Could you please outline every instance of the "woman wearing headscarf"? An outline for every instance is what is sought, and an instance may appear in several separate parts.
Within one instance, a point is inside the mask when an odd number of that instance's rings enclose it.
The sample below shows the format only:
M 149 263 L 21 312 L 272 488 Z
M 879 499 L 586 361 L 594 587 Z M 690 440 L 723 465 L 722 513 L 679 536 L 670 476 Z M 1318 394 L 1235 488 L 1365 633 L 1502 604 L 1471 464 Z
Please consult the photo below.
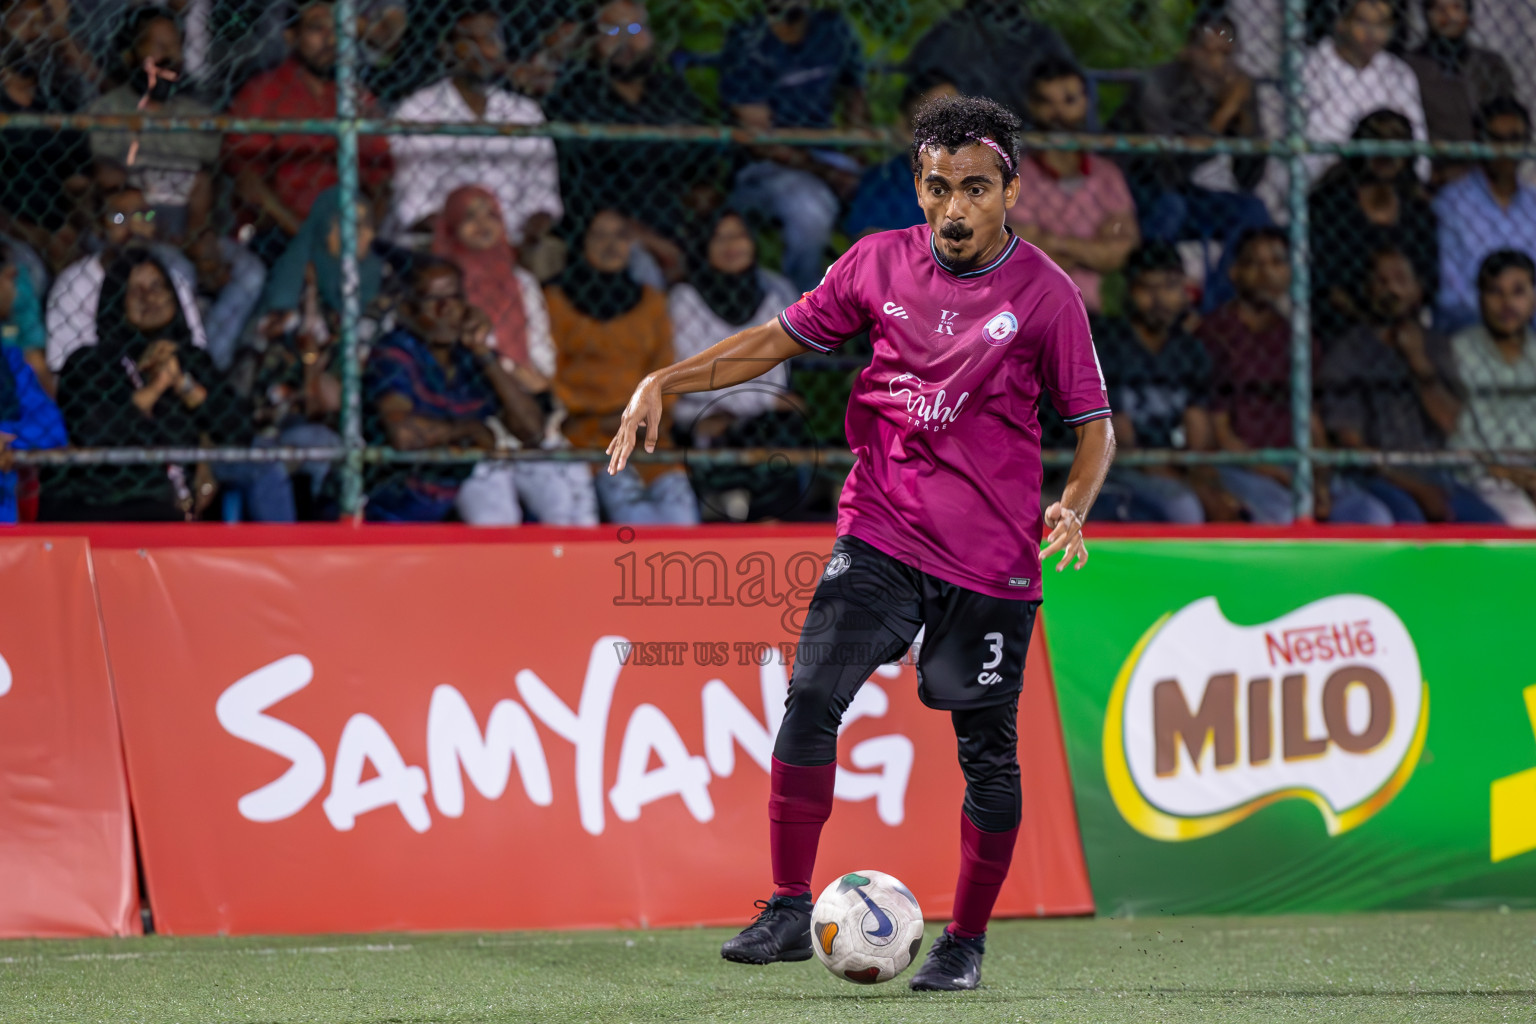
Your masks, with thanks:
M 58 379 L 58 401 L 72 442 L 79 447 L 193 447 L 205 444 L 238 445 L 249 443 L 252 433 L 247 413 L 204 351 L 192 345 L 186 317 L 166 269 L 145 249 L 128 249 L 108 266 L 98 311 L 98 344 L 71 353 Z M 39 518 L 54 521 L 175 521 L 194 518 L 213 498 L 216 488 L 211 476 L 244 493 L 252 518 L 269 521 L 292 520 L 292 494 L 281 466 L 270 463 L 221 464 L 209 475 L 194 467 L 175 463 L 71 466 L 45 476 Z
M 689 249 L 689 277 L 671 288 L 668 306 L 673 325 L 675 357 L 682 360 L 697 354 L 747 326 L 767 322 L 798 298 L 790 281 L 758 266 L 756 241 L 741 214 L 726 208 L 702 225 Z M 718 390 L 681 395 L 673 410 L 677 443 L 698 447 L 798 447 L 808 443 L 801 418 L 789 400 L 789 370 L 780 363 L 753 381 Z M 732 519 L 756 519 L 779 514 L 800 500 L 809 481 L 797 471 L 782 472 L 761 465 L 710 467 L 692 472 L 696 488 L 714 495 L 704 501 Z
M 662 293 L 637 283 L 626 273 L 634 238 L 627 218 L 616 210 L 598 210 L 580 236 L 577 258 L 545 293 L 557 357 L 554 390 L 569 414 L 563 431 L 577 447 L 603 450 L 616 431 L 631 393 L 645 375 L 670 364 L 674 357 L 671 325 Z M 685 473 L 676 464 L 632 464 L 617 475 L 595 474 L 598 496 L 606 519 L 611 522 L 692 524 L 698 521 L 697 501 Z M 670 429 L 675 396 L 667 396 L 657 446 L 671 447 Z
M 545 416 L 542 446 L 549 449 L 571 447 L 560 428 L 566 414 L 553 393 L 552 380 L 556 371 L 556 357 L 543 291 L 536 278 L 519 265 L 517 254 L 506 235 L 505 220 L 494 192 L 473 184 L 451 191 L 434 226 L 433 254 L 456 265 L 461 272 L 465 301 L 486 315 L 491 323 L 490 346 L 497 352 L 503 368 L 540 404 Z M 597 500 L 589 467 L 585 463 L 520 461 L 503 463 L 482 462 L 459 490 L 460 514 L 480 524 L 514 525 L 522 521 L 522 505 L 540 522 L 549 525 L 597 525 Z
M 676 359 L 690 358 L 749 325 L 766 323 L 797 299 L 790 281 L 758 266 L 756 242 L 741 214 L 726 209 L 706 225 L 690 254 L 690 277 L 670 290 L 668 308 L 674 331 L 673 344 Z M 706 447 L 736 423 L 788 408 L 789 369 L 781 363 L 753 381 L 725 389 L 682 395 L 672 411 L 679 428 L 695 446 Z

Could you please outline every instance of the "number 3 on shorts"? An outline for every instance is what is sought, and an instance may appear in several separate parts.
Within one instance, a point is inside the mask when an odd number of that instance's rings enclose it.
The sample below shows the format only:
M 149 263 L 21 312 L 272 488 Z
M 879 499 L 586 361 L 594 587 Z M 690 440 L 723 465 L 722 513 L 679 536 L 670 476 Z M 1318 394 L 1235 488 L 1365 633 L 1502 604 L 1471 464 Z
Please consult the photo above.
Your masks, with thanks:
M 988 642 L 991 658 L 982 665 L 983 671 L 977 676 L 977 682 L 984 686 L 991 685 L 1001 680 L 1001 676 L 989 670 L 996 668 L 1001 662 L 1003 657 L 1003 633 L 994 631 L 986 633 L 983 639 Z

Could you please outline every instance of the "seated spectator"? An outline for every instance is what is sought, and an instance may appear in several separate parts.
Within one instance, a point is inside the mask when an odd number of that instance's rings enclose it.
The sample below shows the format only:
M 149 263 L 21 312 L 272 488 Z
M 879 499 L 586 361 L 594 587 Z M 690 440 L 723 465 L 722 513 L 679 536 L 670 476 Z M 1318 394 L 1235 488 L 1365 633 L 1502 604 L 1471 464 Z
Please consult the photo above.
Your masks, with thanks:
M 559 143 L 560 177 L 569 221 L 587 223 L 601 207 L 623 212 L 629 221 L 628 230 L 638 243 L 632 256 L 632 269 L 658 289 L 684 273 L 682 253 L 673 232 L 683 219 L 683 196 L 707 178 L 719 153 L 699 144 L 676 141 L 619 142 L 569 139 Z M 544 108 L 552 121 L 622 125 L 703 125 L 703 108 L 683 78 L 658 59 L 645 5 L 634 0 L 612 0 L 598 9 L 589 60 L 576 65 L 549 96 Z
M 1046 58 L 1075 61 L 1073 52 L 1055 28 L 1030 17 L 1026 4 L 1015 0 L 967 0 L 962 7 L 937 21 L 914 45 L 902 68 L 912 78 L 935 74 L 955 84 L 962 95 L 986 96 L 1023 116 L 1028 109 L 1029 89 L 1035 65 Z
M 194 237 L 207 226 L 213 199 L 212 175 L 220 152 L 220 135 L 206 132 L 128 132 L 96 130 L 89 136 L 94 156 L 114 160 L 127 169 L 129 183 L 142 190 L 156 214 L 160 236 L 168 241 L 181 241 Z M 125 26 L 123 53 L 127 82 L 102 95 L 86 111 L 96 115 L 138 115 L 189 118 L 205 117 L 213 113 L 207 105 L 187 94 L 181 30 L 175 15 L 166 7 L 153 6 L 134 9 Z
M 8 58 L 33 69 L 39 89 L 57 104 L 52 112 L 75 112 L 87 106 L 95 96 L 101 74 L 88 49 L 71 33 L 69 5 L 66 0 L 9 0 L 3 6 L 3 23 L 0 28 Z
M 46 335 L 43 322 L 41 306 L 27 267 L 12 257 L 6 247 L 0 246 L 0 349 L 13 350 L 23 358 L 46 393 L 52 395 L 54 388 L 53 376 L 46 363 Z
M 704 233 L 688 281 L 674 285 L 668 296 L 668 311 L 674 331 L 673 348 L 675 360 L 690 358 L 749 325 L 766 323 L 799 297 L 787 279 L 758 267 L 756 242 L 745 220 L 735 211 L 725 210 Z M 750 382 L 724 389 L 680 395 L 672 410 L 674 420 L 693 447 L 708 447 L 739 422 L 788 408 L 789 373 L 785 364 L 778 364 Z
M 1481 264 L 1478 277 L 1481 322 L 1457 332 L 1451 343 L 1455 366 L 1465 390 L 1465 400 L 1450 439 L 1450 448 L 1491 453 L 1510 450 L 1536 451 L 1536 335 L 1531 325 L 1536 313 L 1536 264 L 1526 252 L 1503 250 L 1489 255 Z M 1494 466 L 1470 479 L 1480 495 L 1511 525 L 1536 528 L 1536 472 L 1527 467 Z
M 503 365 L 531 395 L 549 394 L 557 363 L 543 290 L 531 273 L 518 265 L 516 252 L 507 235 L 504 216 L 494 192 L 481 186 L 468 184 L 450 192 L 435 226 L 432 253 L 457 265 L 463 273 L 466 301 L 489 316 L 493 328 L 489 343 L 502 358 Z
M 73 352 L 97 344 L 98 306 L 108 266 L 128 247 L 151 249 L 159 263 L 167 269 L 188 325 L 190 345 L 203 350 L 209 347 L 195 296 L 195 277 L 189 261 L 177 249 L 155 243 L 154 214 L 140 189 L 126 188 L 103 198 L 96 226 L 96 237 L 90 240 L 97 251 L 66 267 L 58 276 L 48 296 L 46 314 L 48 367 L 57 374 Z
M 670 289 L 667 306 L 674 329 L 674 357 L 680 360 L 694 356 L 747 326 L 766 323 L 799 297 L 789 280 L 757 266 L 757 244 L 745 220 L 733 210 L 721 211 L 701 232 L 690 252 L 690 278 Z M 789 398 L 789 368 L 780 363 L 750 382 L 712 391 L 681 395 L 673 409 L 675 441 L 690 447 L 804 447 L 814 443 L 806 434 L 800 414 Z M 706 506 L 722 512 L 726 519 L 755 521 L 781 514 L 799 503 L 809 483 L 804 472 L 761 464 L 753 466 L 700 466 L 689 473 Z
M 1399 112 L 1411 127 L 1411 139 L 1426 140 L 1425 113 L 1416 75 L 1404 60 L 1386 51 L 1397 25 L 1393 0 L 1341 0 L 1332 35 L 1307 52 L 1302 74 L 1303 100 L 1306 115 L 1305 136 L 1312 141 L 1343 142 L 1367 115 L 1384 108 Z M 1305 158 L 1310 180 L 1315 181 L 1337 161 L 1331 154 L 1313 154 Z M 1427 179 L 1429 168 L 1427 159 L 1420 161 L 1419 176 Z
M 212 228 L 207 228 L 192 238 L 187 250 L 195 272 L 197 306 L 206 331 L 209 355 L 221 372 L 228 371 L 233 363 L 247 326 L 262 297 L 268 271 L 259 258 L 232 238 L 219 236 Z
M 105 274 L 98 320 L 99 343 L 73 352 L 59 377 L 58 400 L 73 444 L 83 447 L 189 447 L 205 444 L 247 446 L 253 436 L 248 416 L 205 352 L 191 345 L 187 314 L 165 269 L 147 249 L 129 247 L 116 256 Z M 214 468 L 159 464 L 69 466 L 44 474 L 39 519 L 55 521 L 177 521 L 198 516 L 216 495 L 215 478 L 242 493 L 251 517 L 261 521 L 292 521 L 293 501 L 286 472 L 277 463 L 219 463 Z
M 17 474 L 14 470 L 14 452 L 65 447 L 69 442 L 61 414 L 39 381 L 20 347 L 0 346 L 0 524 L 14 523 L 18 520 Z M 14 294 L 14 265 L 8 264 L 0 275 L 0 306 L 4 306 L 7 293 Z
M 1324 426 L 1340 448 L 1392 451 L 1440 451 L 1460 412 L 1459 385 L 1446 336 L 1422 328 L 1423 292 L 1412 261 L 1402 251 L 1388 248 L 1372 253 L 1366 295 L 1368 320 L 1339 338 L 1323 358 L 1316 378 Z M 1384 467 L 1353 476 L 1357 483 L 1388 507 L 1396 523 L 1455 522 L 1500 522 L 1499 517 L 1478 495 L 1445 472 Z
M 7 127 L 0 129 L 0 228 L 43 254 L 51 271 L 56 271 L 76 255 L 77 232 L 68 220 L 88 189 L 89 142 L 83 133 L 72 130 Z M 44 0 L 23 0 L 7 5 L 0 19 L 0 114 L 46 114 L 73 111 L 79 98 L 62 95 L 48 69 L 58 67 L 49 60 L 54 48 L 52 11 Z
M 1214 383 L 1209 414 L 1217 449 L 1228 451 L 1292 448 L 1291 379 L 1290 267 L 1288 237 L 1282 228 L 1253 228 L 1236 243 L 1231 273 L 1236 296 L 1203 320 L 1195 333 L 1209 353 Z M 1256 464 L 1243 466 L 1223 465 L 1217 471 L 1224 488 L 1241 502 L 1250 521 L 1268 525 L 1289 525 L 1293 520 L 1292 470 L 1285 465 Z
M 363 387 L 376 424 L 374 441 L 405 452 L 444 447 L 474 448 L 489 452 L 517 443 L 538 444 L 542 419 L 537 404 L 506 372 L 488 341 L 491 330 L 489 318 L 466 303 L 461 274 L 454 265 L 435 260 L 418 262 L 409 275 L 409 294 L 402 306 L 400 324 L 371 352 Z M 473 468 L 460 464 L 422 465 L 393 477 L 372 492 L 365 510 L 369 518 L 388 521 L 442 522 L 456 509 L 461 519 L 476 525 L 511 525 L 521 520 L 510 478 L 485 462 Z
M 317 197 L 298 234 L 290 241 L 268 274 L 260 305 L 260 331 L 269 338 L 296 328 L 306 311 L 312 312 L 312 320 L 299 331 L 323 346 L 338 338 L 342 301 L 342 281 L 339 189 L 332 187 Z M 374 249 L 375 230 L 370 205 L 361 199 L 356 204 L 359 289 L 359 307 L 366 315 L 380 292 L 386 263 Z M 361 342 L 371 341 L 375 325 L 367 319 L 359 325 Z M 315 296 L 312 310 L 306 310 L 305 297 L 311 287 Z
M 909 80 L 901 99 L 897 134 L 903 144 L 900 151 L 888 160 L 864 171 L 843 221 L 843 232 L 854 238 L 878 231 L 911 227 L 924 222 L 924 215 L 915 195 L 915 179 L 910 152 L 912 137 L 910 125 L 913 114 L 929 101 L 938 97 L 958 94 L 954 84 L 946 79 L 931 76 Z
M 1226 452 L 1292 448 L 1294 444 L 1291 408 L 1292 382 L 1291 271 L 1287 232 L 1272 226 L 1253 229 L 1238 241 L 1231 273 L 1237 296 L 1203 320 L 1196 333 L 1211 355 L 1213 390 L 1210 421 L 1217 448 Z M 1287 465 L 1218 466 L 1217 473 L 1224 489 L 1240 502 L 1248 520 L 1265 525 L 1288 525 L 1294 520 L 1293 470 Z M 1324 466 L 1315 466 L 1315 516 L 1336 523 L 1392 525 L 1391 513 L 1374 497 Z M 1313 447 L 1327 447 L 1320 420 L 1314 413 L 1311 426 Z
M 1044 250 L 1077 283 L 1088 311 L 1098 313 L 1102 307 L 1100 291 L 1103 274 L 1117 272 L 1140 241 L 1134 204 L 1119 166 L 1105 157 L 1078 150 L 1031 150 L 1019 167 L 1020 192 L 1016 204 L 1008 211 L 1008 221 L 1022 238 Z M 1028 100 L 1031 123 L 1040 130 L 1050 132 L 1082 132 L 1086 127 L 1088 104 L 1085 78 L 1076 65 L 1049 57 L 1036 64 Z
M 765 14 L 737 23 L 728 30 L 721 58 L 721 100 L 746 132 L 763 132 L 775 129 L 831 129 L 841 100 L 846 122 L 861 127 L 867 123 L 867 108 L 863 91 L 865 70 L 861 46 L 848 20 L 837 10 L 816 9 L 794 0 L 769 0 Z M 860 168 L 843 152 L 786 146 L 749 146 L 753 160 L 738 171 L 730 203 L 746 213 L 773 216 L 783 225 L 783 273 L 802 291 L 812 290 L 821 279 L 827 262 L 825 251 L 839 210 L 839 195 L 852 195 Z
M 673 362 L 673 339 L 664 296 L 636 282 L 625 272 L 633 239 L 624 216 L 613 210 L 601 210 L 583 232 L 579 255 L 546 293 L 557 356 L 555 390 L 569 413 L 564 432 L 577 447 L 603 450 L 617 431 L 631 394 L 644 376 Z M 613 477 L 600 468 L 596 473 L 597 492 L 605 520 L 619 523 L 692 525 L 699 521 L 697 502 L 684 470 L 671 463 L 631 464 Z M 657 449 L 670 448 L 676 396 L 666 396 Z
M 1444 331 L 1455 331 L 1479 321 L 1479 299 L 1475 276 L 1488 254 L 1503 249 L 1536 251 L 1536 190 L 1520 180 L 1518 160 L 1498 157 L 1473 167 L 1467 174 L 1441 189 L 1432 204 L 1439 224 L 1440 266 L 1440 288 L 1437 301 L 1437 326 Z M 1513 99 L 1501 98 L 1488 103 L 1478 114 L 1478 141 L 1511 144 L 1528 144 L 1531 138 L 1530 116 L 1525 107 Z
M 1405 59 L 1417 76 L 1425 113 L 1428 136 L 1431 140 L 1464 142 L 1473 140 L 1478 112 L 1494 99 L 1515 97 L 1516 87 L 1509 67 L 1503 56 L 1472 44 L 1469 37 L 1472 18 L 1472 0 L 1424 0 L 1424 14 L 1428 32 L 1425 41 Z M 1435 162 L 1436 179 L 1449 180 L 1465 172 L 1465 164 L 1441 159 Z
M 1208 244 L 1202 309 L 1210 311 L 1231 297 L 1230 269 L 1235 241 L 1248 229 L 1270 223 L 1268 209 L 1252 191 L 1264 176 L 1266 157 L 1134 156 L 1125 162 L 1143 236 L 1168 241 L 1198 240 L 1221 243 L 1220 260 L 1212 259 Z M 1184 47 L 1175 60 L 1148 71 L 1109 126 L 1115 130 L 1141 134 L 1257 138 L 1262 134 L 1254 82 L 1236 65 L 1237 36 L 1234 23 L 1221 8 L 1203 9 L 1193 21 Z M 1223 168 L 1231 167 L 1220 187 L 1212 187 Z
M 393 135 L 388 138 L 397 171 L 394 180 L 394 213 L 402 230 L 428 229 L 448 193 L 462 185 L 479 184 L 495 192 L 504 215 L 507 236 L 515 246 L 534 248 L 562 213 L 555 144 L 548 138 Z M 505 45 L 496 6 L 488 0 L 479 0 L 461 9 L 441 47 L 451 75 L 405 98 L 395 116 L 402 121 L 465 122 L 530 125 L 543 123 L 544 115 L 535 101 L 500 87 L 507 69 Z
M 224 153 L 225 169 L 234 178 L 235 191 L 258 228 L 250 246 L 270 266 L 299 229 L 319 194 L 338 183 L 336 137 L 325 135 L 284 135 L 226 135 Z M 237 94 L 228 112 L 231 117 L 299 119 L 308 118 L 335 119 L 336 107 L 334 10 L 329 0 L 293 0 L 284 36 L 291 53 L 281 66 L 252 78 Z M 357 140 L 363 188 L 373 195 L 383 191 L 391 171 L 388 140 L 383 136 L 364 136 Z M 362 89 L 358 105 L 362 117 L 373 112 L 373 97 Z
M 496 352 L 504 369 L 539 405 L 543 418 L 539 446 L 550 449 L 571 447 L 560 428 L 566 414 L 555 395 L 552 382 L 556 369 L 556 355 L 550 332 L 550 322 L 542 288 L 530 272 L 518 265 L 516 254 L 507 237 L 504 216 L 493 193 L 478 186 L 464 186 L 451 193 L 436 224 L 432 253 L 457 265 L 462 270 L 466 302 L 486 314 L 492 327 L 487 344 Z M 496 472 L 508 478 L 520 502 L 542 524 L 564 526 L 597 525 L 597 506 L 590 467 L 585 463 L 520 461 L 494 467 Z M 481 475 L 493 469 L 487 464 Z
M 342 299 L 339 189 L 331 188 L 317 198 L 303 227 L 271 270 L 261 297 L 257 333 L 266 341 L 254 374 L 255 419 L 262 431 L 258 443 L 305 447 L 340 446 L 341 387 L 338 348 Z M 373 249 L 374 231 L 369 204 L 360 201 L 357 206 L 360 340 L 371 341 L 378 326 L 373 305 L 380 291 L 385 265 Z M 310 488 L 296 487 L 296 501 L 307 501 L 310 510 L 321 500 L 330 466 L 320 461 L 302 466 Z
M 1436 218 L 1428 200 L 1405 157 L 1351 157 L 1331 169 L 1309 198 L 1314 296 L 1312 308 L 1315 328 L 1325 346 L 1351 326 L 1367 318 L 1361 304 L 1370 270 L 1368 255 L 1386 248 L 1398 249 L 1412 260 L 1417 278 L 1432 297 L 1437 288 L 1439 258 Z M 1368 115 L 1352 134 L 1354 139 L 1405 140 L 1411 136 L 1408 120 L 1394 110 L 1380 110 Z
M 1169 449 L 1207 450 L 1213 445 L 1209 410 L 1211 363 L 1204 346 L 1183 327 L 1189 313 L 1188 289 L 1181 257 L 1169 243 L 1149 242 L 1134 251 L 1126 262 L 1128 295 L 1127 316 L 1100 323 L 1094 333 L 1110 401 L 1117 444 L 1122 450 Z M 1110 518 L 1196 525 L 1210 519 L 1236 519 L 1240 511 L 1234 499 L 1222 492 L 1214 474 L 1207 467 L 1188 471 L 1165 466 L 1112 470 L 1098 502 Z

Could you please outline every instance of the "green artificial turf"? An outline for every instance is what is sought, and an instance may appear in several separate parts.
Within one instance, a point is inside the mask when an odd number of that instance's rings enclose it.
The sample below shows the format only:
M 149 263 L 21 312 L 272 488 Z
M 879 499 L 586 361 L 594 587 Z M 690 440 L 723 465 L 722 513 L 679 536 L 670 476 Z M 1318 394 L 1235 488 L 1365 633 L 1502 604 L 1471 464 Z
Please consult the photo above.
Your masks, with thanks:
M 956 994 L 912 993 L 903 979 L 861 988 L 833 977 L 816 962 L 755 968 L 724 963 L 717 955 L 722 930 L 254 938 L 0 942 L 0 1022 L 27 1022 L 417 1022 L 588 1021 L 1029 1022 L 1346 1021 L 1415 1022 L 1536 1021 L 1536 912 L 1427 912 L 1343 916 L 998 922 L 992 928 L 981 991 Z

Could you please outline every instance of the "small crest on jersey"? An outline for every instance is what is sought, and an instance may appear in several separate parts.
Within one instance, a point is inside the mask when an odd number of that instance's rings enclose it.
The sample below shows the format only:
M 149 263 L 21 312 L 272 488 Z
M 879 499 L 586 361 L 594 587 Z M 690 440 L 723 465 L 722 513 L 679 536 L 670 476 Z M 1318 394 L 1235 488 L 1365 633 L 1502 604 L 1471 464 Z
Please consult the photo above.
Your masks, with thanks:
M 845 572 L 851 565 L 851 558 L 848 554 L 840 552 L 833 556 L 824 573 L 824 579 L 834 578 Z
M 1018 322 L 1014 314 L 1008 311 L 1002 311 L 995 316 L 984 326 L 984 337 L 988 344 L 998 346 L 1005 344 L 1013 338 L 1018 330 Z
M 1032 582 L 1030 578 L 1018 577 L 1010 577 L 1008 582 L 1010 586 L 1023 587 L 1028 587 Z

